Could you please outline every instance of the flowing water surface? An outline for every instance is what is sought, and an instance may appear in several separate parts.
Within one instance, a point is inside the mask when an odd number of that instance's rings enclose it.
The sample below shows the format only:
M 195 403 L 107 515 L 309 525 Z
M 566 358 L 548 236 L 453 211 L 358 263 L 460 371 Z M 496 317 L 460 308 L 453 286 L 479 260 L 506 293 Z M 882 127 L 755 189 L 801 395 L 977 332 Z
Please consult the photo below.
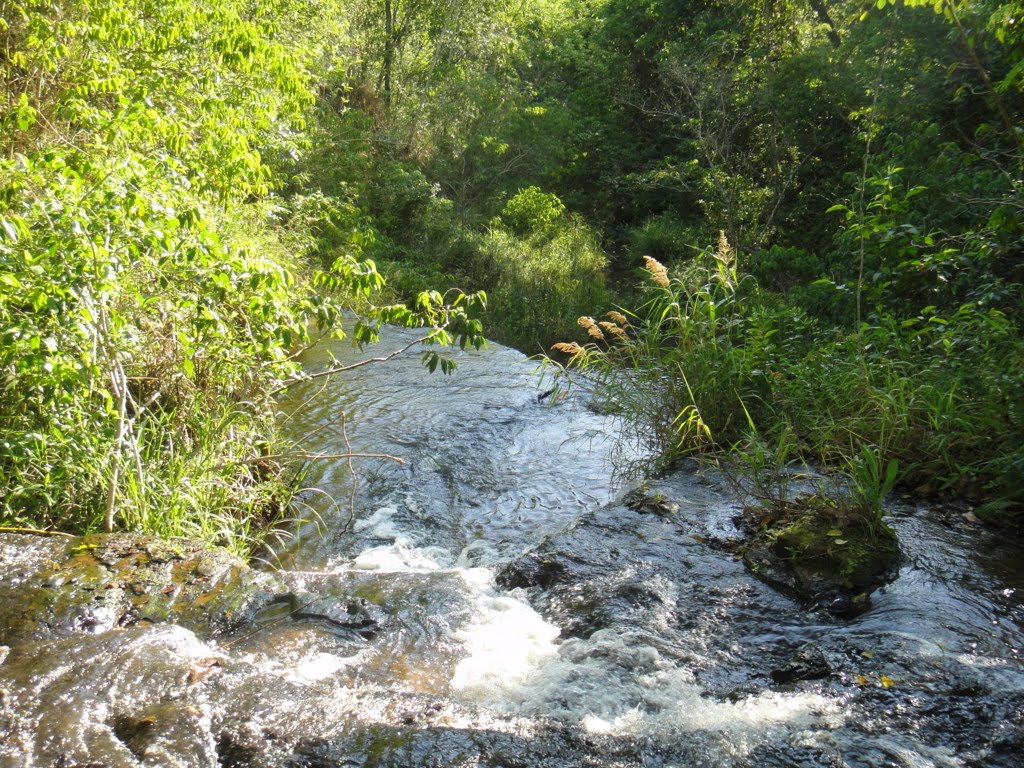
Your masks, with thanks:
M 645 514 L 618 503 L 614 458 L 643 459 L 620 444 L 616 418 L 588 409 L 584 398 L 548 395 L 531 360 L 494 344 L 484 351 L 458 354 L 459 370 L 449 377 L 426 375 L 415 352 L 295 389 L 284 404 L 289 432 L 308 452 L 388 454 L 396 458 L 354 458 L 356 485 L 344 458 L 313 463 L 303 499 L 306 522 L 277 554 L 278 577 L 288 590 L 245 629 L 210 640 L 171 624 L 80 634 L 12 650 L 0 676 L 0 766 L 608 766 L 1018 766 L 1024 764 L 1024 578 L 1021 546 L 952 515 L 913 505 L 894 506 L 890 514 L 905 554 L 898 578 L 873 596 L 871 610 L 845 621 L 801 606 L 752 577 L 721 543 L 733 535 L 738 502 L 727 486 L 696 471 L 679 471 L 650 483 L 680 506 L 675 514 Z M 381 345 L 362 353 L 338 342 L 306 360 L 310 370 L 401 348 L 412 332 L 388 330 Z

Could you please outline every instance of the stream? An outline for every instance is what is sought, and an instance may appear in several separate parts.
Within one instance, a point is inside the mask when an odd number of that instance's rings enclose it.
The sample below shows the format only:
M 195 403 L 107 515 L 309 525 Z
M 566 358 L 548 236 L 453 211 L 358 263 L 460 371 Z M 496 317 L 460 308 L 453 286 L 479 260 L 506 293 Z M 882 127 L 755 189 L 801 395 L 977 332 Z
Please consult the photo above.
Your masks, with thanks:
M 644 461 L 640 450 L 623 444 L 616 418 L 589 408 L 584 395 L 549 396 L 532 360 L 494 343 L 483 351 L 456 353 L 459 369 L 449 377 L 426 374 L 416 352 L 294 388 L 283 407 L 288 433 L 309 452 L 386 454 L 396 458 L 354 458 L 355 481 L 344 459 L 312 463 L 293 536 L 282 541 L 266 569 L 279 590 L 243 625 L 218 634 L 171 623 L 102 626 L 0 646 L 0 768 L 136 768 L 140 766 L 388 766 L 679 768 L 686 766 L 1024 766 L 1024 545 L 950 511 L 900 500 L 888 512 L 904 552 L 899 575 L 873 595 L 871 609 L 849 620 L 802 606 L 753 577 L 723 543 L 736 538 L 737 493 L 720 477 L 692 466 L 647 481 L 650 490 L 679 505 L 673 514 L 644 513 L 618 502 L 625 490 L 616 467 Z M 304 361 L 309 370 L 383 354 L 408 344 L 412 331 L 387 329 L 381 344 L 360 352 L 344 341 L 325 345 Z

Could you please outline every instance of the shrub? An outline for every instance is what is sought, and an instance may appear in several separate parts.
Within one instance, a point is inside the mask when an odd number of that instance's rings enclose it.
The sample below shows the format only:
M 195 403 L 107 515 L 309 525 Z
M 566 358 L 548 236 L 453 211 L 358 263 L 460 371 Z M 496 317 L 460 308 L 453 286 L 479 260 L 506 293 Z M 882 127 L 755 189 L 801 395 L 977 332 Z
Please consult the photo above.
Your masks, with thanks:
M 639 227 L 629 231 L 628 251 L 636 260 L 647 254 L 663 263 L 673 263 L 685 258 L 691 258 L 701 252 L 690 245 L 694 240 L 694 227 L 684 223 L 671 214 L 665 213 L 648 219 Z
M 823 327 L 784 301 L 761 293 L 750 278 L 740 278 L 732 251 L 723 237 L 718 247 L 676 276 L 649 256 L 645 268 L 651 285 L 648 303 L 611 324 L 580 318 L 594 339 L 587 345 L 557 345 L 572 356 L 568 367 L 585 369 L 585 381 L 632 425 L 637 440 L 647 443 L 667 462 L 684 455 L 714 451 L 750 456 L 755 447 L 766 456 L 785 455 L 785 461 L 817 461 L 848 477 L 864 508 L 877 510 L 898 466 L 901 479 L 924 491 L 951 490 L 988 502 L 988 510 L 1005 512 L 1020 507 L 1021 485 L 1017 475 L 1024 425 L 1019 403 L 1024 402 L 1024 341 L 1014 323 L 998 310 L 967 303 L 950 315 L 931 308 L 914 318 L 875 312 L 855 331 Z
M 283 202 L 271 194 L 278 181 L 257 147 L 275 156 L 286 156 L 301 143 L 302 111 L 313 102 L 300 63 L 274 35 L 302 48 L 279 21 L 258 22 L 227 0 L 198 5 L 180 0 L 162 3 L 67 0 L 54 8 L 16 3 L 0 22 L 0 82 L 0 383 L 0 526 L 54 527 L 66 530 L 133 529 L 168 535 L 197 535 L 244 551 L 287 509 L 287 480 L 275 438 L 275 392 L 299 373 L 294 354 L 316 326 L 328 333 L 339 326 L 341 302 L 364 301 L 382 282 L 373 262 L 359 260 L 375 237 L 358 208 L 343 196 L 308 195 Z M 464 311 L 477 297 L 427 297 L 415 313 L 401 306 L 374 309 L 374 320 L 447 325 L 430 334 L 435 342 L 479 343 L 479 324 Z M 448 362 L 429 352 L 426 363 L 448 369 Z M 308 251 L 320 256 L 321 269 L 305 264 Z M 373 338 L 372 324 L 362 326 L 361 339 Z
M 535 185 L 521 190 L 506 203 L 501 214 L 501 222 L 510 228 L 513 232 L 522 237 L 542 236 L 553 233 L 557 223 L 565 213 L 565 206 L 556 195 L 544 192 Z

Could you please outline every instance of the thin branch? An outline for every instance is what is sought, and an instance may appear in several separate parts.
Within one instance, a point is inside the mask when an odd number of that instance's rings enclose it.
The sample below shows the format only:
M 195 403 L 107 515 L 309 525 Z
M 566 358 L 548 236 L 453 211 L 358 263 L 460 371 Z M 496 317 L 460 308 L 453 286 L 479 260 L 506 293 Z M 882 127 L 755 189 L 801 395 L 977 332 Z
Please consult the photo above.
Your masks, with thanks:
M 415 340 L 403 347 L 385 356 L 366 359 L 352 364 L 337 366 L 312 374 L 305 375 L 288 380 L 269 392 L 270 396 L 277 395 L 298 383 L 302 383 L 357 369 L 369 364 L 386 362 L 406 352 L 413 347 L 423 343 L 434 337 L 445 326 L 441 326 L 425 336 Z
M 377 458 L 391 460 L 404 465 L 406 460 L 389 454 L 367 453 L 358 453 L 354 452 L 337 454 L 310 453 L 301 451 L 261 456 L 257 456 L 244 459 L 233 460 L 216 465 L 216 469 L 222 469 L 229 466 L 257 464 L 263 461 L 286 460 L 312 460 L 366 458 Z
M 20 533 L 38 535 L 56 536 L 70 538 L 78 538 L 75 535 L 59 531 L 45 530 L 30 528 L 0 526 L 0 532 L 11 533 Z
M 282 414 L 281 419 L 281 424 L 289 422 L 297 415 L 305 412 L 305 409 L 313 402 L 319 399 L 319 397 L 326 389 L 330 381 L 324 381 L 320 387 L 289 413 Z M 322 424 L 303 436 L 299 443 L 307 443 L 310 439 L 326 429 L 333 423 L 333 419 Z
M 347 423 L 346 414 L 343 410 L 341 413 L 341 427 L 343 439 L 346 447 L 349 452 L 347 459 L 347 466 L 349 471 L 351 482 L 351 487 L 349 501 L 349 517 L 343 529 L 345 531 L 349 530 L 355 519 L 355 504 L 357 489 L 357 477 L 352 460 L 353 455 L 350 441 L 347 432 Z

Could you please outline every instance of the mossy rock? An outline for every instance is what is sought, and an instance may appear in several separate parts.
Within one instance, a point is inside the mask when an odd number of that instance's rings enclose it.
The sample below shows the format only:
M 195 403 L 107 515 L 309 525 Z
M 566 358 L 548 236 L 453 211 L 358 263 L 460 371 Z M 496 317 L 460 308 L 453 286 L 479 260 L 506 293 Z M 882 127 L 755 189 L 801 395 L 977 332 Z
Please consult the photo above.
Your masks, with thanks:
M 186 539 L 167 540 L 128 534 L 94 535 L 75 538 L 47 538 L 22 534 L 0 534 L 0 644 L 16 644 L 27 641 L 60 637 L 79 632 L 96 632 L 143 623 L 173 622 L 209 638 L 248 620 L 256 611 L 285 589 L 272 575 L 255 572 L 233 554 Z
M 743 557 L 746 565 L 756 576 L 807 604 L 821 605 L 838 615 L 855 614 L 867 608 L 869 594 L 892 578 L 900 557 L 898 539 L 890 526 L 862 510 L 845 508 L 831 500 L 815 495 L 806 495 L 769 510 L 762 508 L 747 511 L 746 521 L 751 537 Z

